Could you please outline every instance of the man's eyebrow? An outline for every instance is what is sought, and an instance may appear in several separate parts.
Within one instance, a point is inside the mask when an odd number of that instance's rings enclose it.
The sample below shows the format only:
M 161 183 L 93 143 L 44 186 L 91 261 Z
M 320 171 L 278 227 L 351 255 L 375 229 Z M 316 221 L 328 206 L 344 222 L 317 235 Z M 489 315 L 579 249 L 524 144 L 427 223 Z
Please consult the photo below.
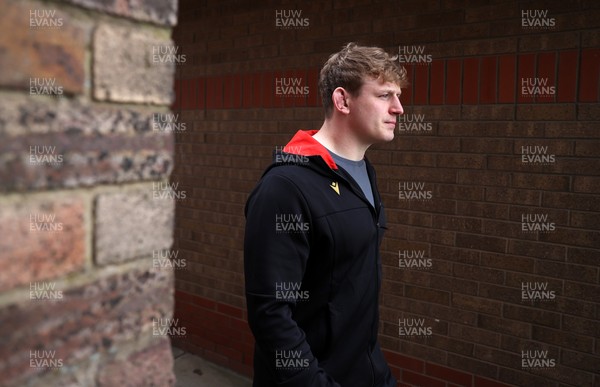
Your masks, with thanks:
M 378 90 L 378 93 L 386 93 L 397 94 L 401 94 L 401 89 L 397 89 L 397 91 L 393 89 L 385 88 L 386 89 L 382 89 Z

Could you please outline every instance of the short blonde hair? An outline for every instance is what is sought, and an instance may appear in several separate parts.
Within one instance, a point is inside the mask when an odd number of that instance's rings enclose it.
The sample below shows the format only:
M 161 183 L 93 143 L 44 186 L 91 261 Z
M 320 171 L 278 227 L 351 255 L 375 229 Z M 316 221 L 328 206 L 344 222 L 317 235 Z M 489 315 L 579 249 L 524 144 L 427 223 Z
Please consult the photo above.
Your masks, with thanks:
M 357 94 L 366 77 L 371 77 L 375 79 L 380 79 L 384 82 L 391 82 L 396 84 L 400 87 L 406 87 L 408 83 L 406 69 L 393 57 L 379 47 L 360 46 L 354 43 L 348 43 L 342 50 L 331 55 L 324 65 L 320 72 L 318 85 L 326 117 L 331 116 L 333 109 L 332 94 L 337 87 L 341 87 L 353 94 Z

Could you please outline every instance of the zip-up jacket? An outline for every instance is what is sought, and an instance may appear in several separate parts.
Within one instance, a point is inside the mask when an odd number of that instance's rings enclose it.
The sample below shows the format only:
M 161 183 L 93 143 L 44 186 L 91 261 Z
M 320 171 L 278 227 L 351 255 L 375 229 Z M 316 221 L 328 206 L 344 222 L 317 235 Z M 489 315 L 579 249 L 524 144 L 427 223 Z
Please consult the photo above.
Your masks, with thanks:
M 375 208 L 371 205 L 354 179 L 335 163 L 328 151 L 311 136 L 317 131 L 299 131 L 282 151 L 275 152 L 274 161 L 267 169 L 248 199 L 245 210 L 246 224 L 244 247 L 245 284 L 249 325 L 256 339 L 254 357 L 254 386 L 318 387 L 325 386 L 358 387 L 395 387 L 396 383 L 384 358 L 377 340 L 378 322 L 378 297 L 381 281 L 381 262 L 379 247 L 386 226 L 385 217 L 372 166 L 366 161 L 368 175 L 373 189 Z

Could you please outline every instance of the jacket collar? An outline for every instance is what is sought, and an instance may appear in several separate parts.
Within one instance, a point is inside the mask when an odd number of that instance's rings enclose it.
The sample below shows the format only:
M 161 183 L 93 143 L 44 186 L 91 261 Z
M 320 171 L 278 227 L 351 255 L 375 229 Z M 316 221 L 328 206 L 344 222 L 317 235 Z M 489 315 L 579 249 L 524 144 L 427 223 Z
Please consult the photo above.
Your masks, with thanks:
M 284 152 L 292 154 L 297 154 L 303 156 L 320 156 L 331 169 L 337 170 L 338 167 L 328 151 L 325 147 L 312 137 L 315 133 L 319 132 L 316 130 L 299 130 L 290 141 L 283 149 Z

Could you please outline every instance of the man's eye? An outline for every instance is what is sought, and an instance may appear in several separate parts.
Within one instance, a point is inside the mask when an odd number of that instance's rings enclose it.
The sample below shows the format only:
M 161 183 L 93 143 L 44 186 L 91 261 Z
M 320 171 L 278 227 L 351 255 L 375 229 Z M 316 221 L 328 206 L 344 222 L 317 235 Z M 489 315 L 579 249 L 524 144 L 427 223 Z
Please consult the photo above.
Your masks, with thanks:
M 380 95 L 380 97 L 385 98 L 389 98 L 390 94 L 389 93 L 385 93 L 385 94 Z

